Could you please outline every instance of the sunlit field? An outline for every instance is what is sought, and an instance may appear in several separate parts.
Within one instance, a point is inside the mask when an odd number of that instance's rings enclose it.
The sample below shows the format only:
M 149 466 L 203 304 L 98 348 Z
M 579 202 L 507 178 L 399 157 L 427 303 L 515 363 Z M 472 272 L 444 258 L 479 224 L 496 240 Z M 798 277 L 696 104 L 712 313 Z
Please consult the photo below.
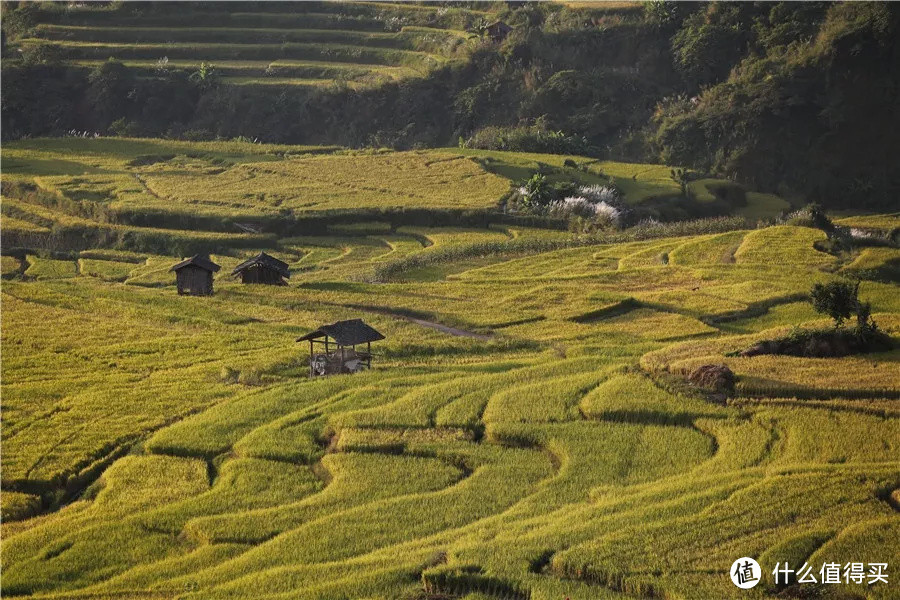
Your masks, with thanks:
M 112 243 L 131 250 L 167 252 L 177 247 L 182 254 L 233 247 L 271 247 L 277 242 L 271 233 L 323 235 L 327 224 L 337 233 L 341 227 L 361 223 L 386 222 L 389 231 L 403 225 L 487 224 L 500 203 L 533 172 L 550 169 L 550 179 L 572 181 L 585 185 L 616 185 L 627 204 L 665 206 L 676 202 L 679 189 L 664 165 L 633 164 L 542 154 L 523 154 L 452 148 L 399 152 L 373 150 L 350 151 L 328 146 L 285 146 L 240 142 L 190 142 L 124 138 L 87 139 L 76 137 L 6 143 L 2 159 L 4 176 L 3 226 L 12 246 L 33 246 L 54 233 L 65 234 L 67 247 L 87 248 Z M 746 205 L 718 208 L 754 220 L 775 218 L 790 206 L 786 201 L 757 205 L 748 191 Z M 682 208 L 690 214 L 710 204 L 705 190 Z M 691 184 L 698 189 L 715 183 L 719 180 L 703 180 Z M 566 159 L 582 165 L 577 170 L 563 165 Z
M 820 229 L 745 220 L 679 230 L 654 226 L 591 237 L 509 220 L 439 222 L 441 211 L 489 211 L 538 161 L 564 169 L 564 157 L 447 149 L 393 153 L 232 143 L 58 139 L 22 141 L 4 146 L 3 234 L 22 248 L 2 256 L 3 497 L 2 593 L 9 597 L 134 599 L 441 598 L 493 599 L 754 598 L 787 597 L 769 573 L 776 563 L 900 562 L 898 496 L 900 485 L 900 350 L 836 358 L 738 355 L 754 343 L 802 328 L 830 326 L 807 302 L 812 285 L 854 276 L 880 330 L 900 338 L 900 289 L 893 274 L 900 252 L 889 244 L 827 254 Z M 374 345 L 372 370 L 309 380 L 308 347 L 295 339 L 325 323 L 360 317 L 387 337 Z M 603 161 L 584 166 L 584 182 L 621 181 L 629 202 L 636 204 L 673 192 L 667 167 Z M 219 266 L 212 297 L 178 296 L 171 265 L 204 247 Z M 262 249 L 289 265 L 287 286 L 243 285 L 230 270 Z M 714 398 L 684 378 L 705 363 L 729 365 L 737 377 L 734 395 Z M 727 576 L 733 560 L 753 556 L 764 566 L 764 582 L 752 591 L 738 590 Z M 841 598 L 896 598 L 894 570 L 888 584 L 841 584 Z M 885 214 L 856 220 L 882 232 L 896 226 L 896 218 Z M 420 220 L 397 221 L 394 211 L 433 210 Z M 327 214 L 344 220 L 302 221 Z M 777 197 L 760 195 L 776 211 Z

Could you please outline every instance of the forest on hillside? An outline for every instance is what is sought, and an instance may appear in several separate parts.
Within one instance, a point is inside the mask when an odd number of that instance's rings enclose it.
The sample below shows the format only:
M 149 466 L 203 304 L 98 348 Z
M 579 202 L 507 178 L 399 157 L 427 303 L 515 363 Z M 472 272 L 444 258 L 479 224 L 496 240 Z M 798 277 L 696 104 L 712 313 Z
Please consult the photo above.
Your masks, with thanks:
M 900 178 L 894 157 L 900 148 L 900 118 L 894 108 L 900 99 L 900 6 L 888 3 L 777 2 L 687 3 L 656 1 L 591 5 L 584 3 L 415 3 L 435 11 L 375 12 L 361 16 L 338 4 L 327 7 L 345 28 L 374 24 L 386 32 L 417 26 L 468 32 L 470 36 L 444 42 L 449 58 L 417 77 L 401 77 L 362 87 L 337 79 L 326 85 L 233 85 L 215 75 L 223 70 L 192 47 L 179 49 L 198 63 L 194 67 L 168 66 L 169 56 L 148 74 L 140 73 L 114 54 L 88 69 L 67 60 L 58 43 L 20 43 L 39 38 L 46 23 L 65 24 L 73 19 L 67 3 L 6 2 L 3 6 L 2 126 L 4 139 L 82 132 L 102 135 L 147 136 L 194 140 L 242 138 L 277 143 L 388 147 L 399 149 L 455 145 L 477 148 L 574 154 L 687 166 L 698 173 L 723 176 L 787 197 L 801 197 L 832 207 L 895 207 Z M 158 21 L 172 8 L 165 2 L 100 4 L 90 7 L 109 24 L 127 28 Z M 209 11 L 240 13 L 271 10 L 258 2 L 194 3 L 180 14 L 181 26 L 209 27 Z M 500 42 L 483 35 L 486 21 L 508 22 L 512 32 Z M 305 11 L 326 10 L 315 3 L 279 3 L 279 11 L 295 11 L 302 27 Z M 414 49 L 433 51 L 437 38 L 431 34 Z

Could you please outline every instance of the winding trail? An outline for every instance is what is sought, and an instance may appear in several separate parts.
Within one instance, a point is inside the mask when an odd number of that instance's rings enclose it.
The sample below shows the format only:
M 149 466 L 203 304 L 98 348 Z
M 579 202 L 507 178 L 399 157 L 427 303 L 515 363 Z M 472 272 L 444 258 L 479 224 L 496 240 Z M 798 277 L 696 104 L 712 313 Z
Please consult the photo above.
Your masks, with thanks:
M 453 336 L 470 338 L 482 341 L 489 341 L 495 338 L 493 334 L 479 333 L 445 325 L 424 319 L 404 314 L 385 308 L 375 306 L 352 304 L 344 304 L 324 302 L 322 304 L 328 304 L 388 316 L 400 320 L 404 320 L 425 327 L 431 328 Z
M 488 341 L 494 337 L 489 334 L 481 334 L 452 327 L 429 321 L 421 319 L 399 315 L 395 313 L 386 313 L 394 317 L 409 321 L 424 327 L 428 327 L 454 336 L 471 338 L 483 341 Z

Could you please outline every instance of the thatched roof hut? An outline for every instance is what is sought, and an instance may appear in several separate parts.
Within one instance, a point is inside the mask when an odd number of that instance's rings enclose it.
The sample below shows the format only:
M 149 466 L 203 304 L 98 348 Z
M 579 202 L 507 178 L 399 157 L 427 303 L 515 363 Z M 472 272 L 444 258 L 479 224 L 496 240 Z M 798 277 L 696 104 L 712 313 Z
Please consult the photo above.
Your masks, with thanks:
M 288 264 L 261 251 L 258 255 L 243 262 L 233 269 L 232 276 L 241 276 L 243 284 L 254 284 L 287 285 L 283 278 L 290 278 L 290 273 Z
M 309 341 L 310 357 L 310 376 L 356 372 L 364 368 L 371 368 L 371 343 L 386 337 L 360 319 L 352 319 L 321 326 L 316 330 L 298 338 L 298 342 Z M 314 344 L 321 344 L 324 348 L 324 353 L 317 353 Z M 365 352 L 356 348 L 363 344 L 367 345 Z
M 179 295 L 211 295 L 213 291 L 213 274 L 219 271 L 221 267 L 210 260 L 208 255 L 198 254 L 192 257 L 182 261 L 171 267 L 170 272 L 174 271 L 176 275 L 177 290 Z
M 512 30 L 513 28 L 504 22 L 498 20 L 488 25 L 485 30 L 490 39 L 495 42 L 500 42 L 504 40 Z

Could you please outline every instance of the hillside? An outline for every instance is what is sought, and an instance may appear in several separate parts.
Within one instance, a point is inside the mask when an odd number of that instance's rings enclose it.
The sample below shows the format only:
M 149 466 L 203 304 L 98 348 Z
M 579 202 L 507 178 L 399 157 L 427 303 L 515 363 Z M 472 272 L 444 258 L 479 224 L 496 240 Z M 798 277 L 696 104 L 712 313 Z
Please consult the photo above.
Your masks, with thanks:
M 474 148 L 578 154 L 607 159 L 681 165 L 705 174 L 727 177 L 762 191 L 842 207 L 894 208 L 900 182 L 891 157 L 897 154 L 898 29 L 900 9 L 890 3 L 654 3 L 415 3 L 364 2 L 195 4 L 174 12 L 167 3 L 75 5 L 56 2 L 4 4 L 3 138 L 78 132 L 200 140 L 243 138 L 279 143 L 406 149 L 464 144 Z M 504 40 L 491 40 L 484 27 L 499 18 L 513 28 Z
M 588 184 L 620 179 L 631 207 L 681 194 L 664 167 L 554 155 L 448 149 L 408 152 L 354 152 L 337 148 L 159 140 L 57 138 L 6 143 L 3 154 L 3 595 L 49 598 L 609 598 L 744 598 L 726 574 L 735 557 L 756 556 L 765 569 L 756 598 L 806 593 L 803 586 L 776 587 L 770 573 L 776 562 L 896 562 L 899 414 L 898 350 L 832 358 L 738 354 L 761 340 L 831 325 L 807 300 L 812 284 L 855 279 L 881 331 L 900 338 L 896 268 L 900 252 L 885 239 L 900 227 L 897 215 L 845 215 L 840 222 L 875 236 L 835 249 L 821 228 L 723 218 L 640 225 L 579 235 L 503 219 L 497 201 L 541 165 L 553 180 L 580 174 Z M 306 346 L 294 340 L 324 323 L 362 317 L 387 337 L 373 345 L 373 370 L 309 381 Z M 178 296 L 170 268 L 180 256 L 206 248 L 219 266 L 213 297 Z M 289 264 L 288 286 L 243 285 L 229 274 L 238 263 L 263 249 Z M 703 364 L 727 364 L 737 377 L 734 391 L 719 396 L 684 379 Z M 897 595 L 893 577 L 888 584 L 841 584 L 840 593 L 885 600 Z M 235 223 L 265 225 L 260 233 L 239 231 Z M 9 239 L 31 244 L 10 253 Z

